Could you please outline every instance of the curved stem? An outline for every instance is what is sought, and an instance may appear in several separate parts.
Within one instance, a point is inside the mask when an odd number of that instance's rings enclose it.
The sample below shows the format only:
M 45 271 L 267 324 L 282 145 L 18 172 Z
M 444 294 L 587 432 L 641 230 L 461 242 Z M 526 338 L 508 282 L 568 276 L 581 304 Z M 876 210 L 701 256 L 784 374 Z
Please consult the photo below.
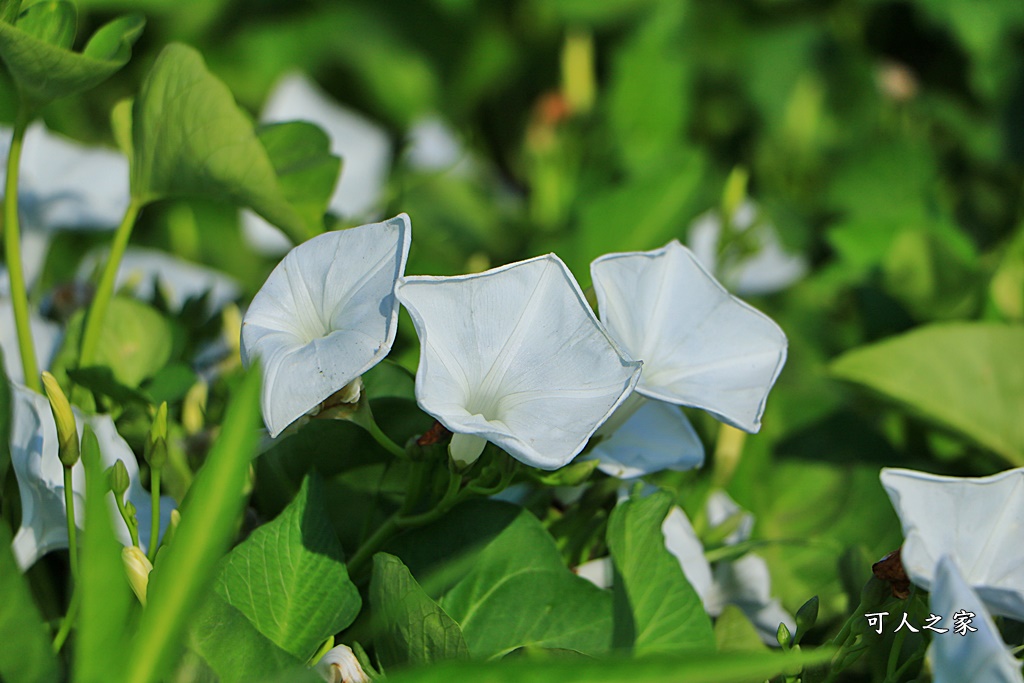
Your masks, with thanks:
M 99 339 L 107 309 L 113 294 L 118 268 L 128 244 L 131 233 L 143 203 L 133 197 L 116 232 L 109 256 L 87 316 L 85 328 L 82 339 L 78 367 L 89 367 L 94 361 Z
M 68 610 L 54 639 L 52 645 L 55 653 L 59 653 L 63 646 L 77 617 L 81 600 L 81 592 L 76 585 L 74 589 Z
M 125 523 L 130 535 L 133 545 L 137 547 L 141 547 L 138 533 L 137 524 L 133 524 L 128 514 L 124 501 L 119 495 L 114 495 L 115 502 L 121 517 Z
M 407 455 L 404 449 L 399 446 L 383 432 L 371 416 L 363 425 L 377 443 L 390 452 L 391 454 L 400 459 L 407 459 Z
M 64 491 L 69 547 L 69 559 L 72 578 L 77 586 L 79 575 L 77 547 L 77 529 L 75 519 L 75 513 L 72 482 L 72 468 L 68 467 L 63 467 Z
M 42 392 L 42 387 L 30 328 L 27 291 L 22 261 L 18 215 L 18 185 L 20 161 L 25 131 L 31 118 L 28 108 L 23 103 L 18 110 L 14 125 L 11 144 L 7 161 L 4 195 L 4 244 L 10 282 L 11 295 L 25 384 L 36 392 Z
M 160 525 L 160 468 L 156 467 L 151 469 L 151 531 L 147 555 L 151 562 L 155 560 L 158 544 Z

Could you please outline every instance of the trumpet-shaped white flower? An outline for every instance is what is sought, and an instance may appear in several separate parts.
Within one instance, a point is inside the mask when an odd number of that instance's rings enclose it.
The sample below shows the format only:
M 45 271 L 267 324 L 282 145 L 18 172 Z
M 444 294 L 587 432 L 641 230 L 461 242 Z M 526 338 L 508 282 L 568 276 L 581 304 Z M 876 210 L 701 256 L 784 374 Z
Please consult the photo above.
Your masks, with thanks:
M 455 434 L 451 446 L 452 457 L 463 464 L 476 460 L 488 440 L 530 466 L 553 470 L 567 464 L 585 445 L 596 429 L 634 389 L 641 364 L 626 357 L 598 322 L 564 262 L 550 254 L 476 274 L 453 277 L 411 277 L 401 280 L 396 294 L 412 315 L 421 343 L 421 357 L 416 379 L 416 394 L 420 406 Z
M 684 470 L 700 467 L 704 461 L 704 447 L 690 422 L 678 407 L 659 401 L 647 401 L 635 394 L 626 401 L 641 400 L 642 404 L 624 424 L 602 440 L 590 452 L 587 457 L 599 460 L 598 469 L 607 474 L 622 479 L 631 479 L 667 469 Z
M 268 123 L 302 120 L 314 123 L 326 132 L 331 142 L 331 152 L 343 158 L 340 177 L 328 204 L 328 211 L 348 219 L 376 218 L 391 165 L 392 145 L 385 129 L 362 115 L 333 101 L 318 88 L 314 82 L 300 72 L 285 75 L 274 87 L 261 114 L 261 121 Z M 279 254 L 288 250 L 290 242 L 281 232 L 251 211 L 243 210 L 242 215 L 244 233 L 255 249 L 268 254 Z
M 369 683 L 371 679 L 365 673 L 351 648 L 343 644 L 333 648 L 323 655 L 314 667 L 316 671 L 327 683 Z
M 964 578 L 993 613 L 1024 621 L 1024 563 L 1020 540 L 1024 534 L 1024 467 L 987 477 L 964 478 L 935 475 L 909 470 L 884 468 L 881 473 L 881 480 L 900 519 L 905 540 L 901 552 L 901 559 L 908 576 L 916 585 L 931 591 L 939 560 L 943 555 L 950 555 L 962 571 Z
M 394 293 L 396 282 L 404 271 L 411 238 L 411 226 L 407 215 L 403 214 L 388 221 L 320 235 L 292 249 L 272 272 L 252 302 L 242 321 L 241 356 L 246 367 L 258 356 L 263 367 L 262 408 L 264 420 L 272 437 L 381 361 L 391 349 L 397 331 L 398 303 Z
M 710 211 L 698 217 L 690 226 L 688 244 L 701 263 L 731 289 L 742 295 L 758 295 L 772 293 L 786 288 L 803 278 L 807 271 L 807 262 L 802 256 L 788 253 L 783 249 L 775 229 L 772 225 L 759 219 L 759 210 L 753 202 L 745 201 L 736 209 L 732 218 L 732 226 L 747 248 L 735 244 L 727 245 L 723 252 L 721 248 L 722 232 L 721 214 L 716 211 Z
M 961 572 L 957 562 L 948 555 L 942 555 L 936 565 L 933 585 L 929 598 L 931 612 L 951 620 L 954 614 L 963 611 L 970 613 L 970 627 L 978 630 L 960 635 L 955 632 L 948 622 L 943 625 L 951 631 L 933 636 L 928 655 L 935 683 L 960 683 L 964 681 L 982 681 L 986 683 L 1022 683 L 1021 662 L 1015 659 L 1003 641 L 982 600 L 972 588 Z
M 9 300 L 0 299 L 0 347 L 3 351 L 4 361 L 4 369 L 8 378 L 15 383 L 24 384 L 24 374 L 19 353 L 19 345 L 14 317 L 13 306 Z M 60 326 L 42 318 L 30 311 L 29 323 L 36 357 L 42 369 L 47 369 L 58 349 L 62 337 Z
M 44 396 L 11 382 L 13 409 L 11 441 L 11 456 L 21 498 L 22 521 L 11 546 L 22 570 L 31 566 L 43 555 L 50 551 L 68 547 L 63 470 L 58 454 L 58 436 L 48 401 Z M 149 493 L 141 485 L 137 461 L 133 452 L 117 432 L 109 416 L 101 415 L 86 417 L 74 408 L 79 431 L 87 422 L 93 428 L 99 444 L 104 468 L 121 459 L 131 480 L 126 497 L 136 506 L 140 540 L 144 547 L 148 544 L 152 511 Z M 84 527 L 84 510 L 85 482 L 83 465 L 80 460 L 71 470 L 76 524 Z M 127 528 L 121 519 L 111 493 L 109 505 L 117 534 L 124 545 L 131 542 Z M 174 504 L 173 499 L 164 497 L 161 506 L 161 530 L 167 526 Z
M 128 163 L 124 156 L 114 150 L 82 145 L 50 132 L 39 122 L 29 126 L 25 134 L 19 171 L 19 212 L 21 219 L 23 264 L 27 286 L 34 281 L 42 267 L 48 243 L 48 233 L 60 228 L 113 228 L 120 222 L 129 202 L 129 174 Z M 0 126 L 0 184 L 6 179 L 6 160 L 10 151 L 11 129 Z
M 647 252 L 612 253 L 597 259 L 590 266 L 601 317 L 612 337 L 634 358 L 644 361 L 644 369 L 636 390 L 645 397 L 707 410 L 724 422 L 749 432 L 758 431 L 768 393 L 785 363 L 787 343 L 784 333 L 770 318 L 731 295 L 702 267 L 692 252 L 674 240 L 661 249 Z
M 238 283 L 228 275 L 207 267 L 184 260 L 159 250 L 135 247 L 129 247 L 125 252 L 120 263 L 116 279 L 116 288 L 129 286 L 136 297 L 150 301 L 158 290 L 171 309 L 180 309 L 188 299 L 210 293 L 207 308 L 210 314 L 217 312 L 240 295 Z M 107 249 L 88 254 L 80 266 L 78 274 L 80 279 L 86 279 L 98 266 L 106 261 L 108 254 Z

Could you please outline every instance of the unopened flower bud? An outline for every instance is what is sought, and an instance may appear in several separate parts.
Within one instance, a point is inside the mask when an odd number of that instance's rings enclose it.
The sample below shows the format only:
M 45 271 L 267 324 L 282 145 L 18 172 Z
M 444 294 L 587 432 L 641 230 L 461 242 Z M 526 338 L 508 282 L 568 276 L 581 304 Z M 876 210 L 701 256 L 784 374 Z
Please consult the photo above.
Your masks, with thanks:
M 75 418 L 68 400 L 54 376 L 45 370 L 42 374 L 42 380 L 45 392 L 49 402 L 56 426 L 58 437 L 58 449 L 59 457 L 64 467 L 71 468 L 80 458 L 80 446 Z
M 315 670 L 329 683 L 369 683 L 370 679 L 362 668 L 351 648 L 343 644 L 335 647 L 326 653 L 315 666 Z
M 193 385 L 187 393 L 182 404 L 181 423 L 187 434 L 192 435 L 196 434 L 202 430 L 205 423 L 205 414 L 208 396 L 208 384 L 204 381 L 200 380 Z
M 167 460 L 167 402 L 162 402 L 156 413 L 148 435 L 145 451 L 146 460 L 153 469 L 161 469 Z
M 111 490 L 120 501 L 129 487 L 130 483 L 129 475 L 125 466 L 122 460 L 118 459 L 106 472 L 107 476 L 108 484 Z
M 137 547 L 133 545 L 122 548 L 122 558 L 129 584 L 143 606 L 146 606 L 149 575 L 153 568 L 152 564 L 143 552 Z

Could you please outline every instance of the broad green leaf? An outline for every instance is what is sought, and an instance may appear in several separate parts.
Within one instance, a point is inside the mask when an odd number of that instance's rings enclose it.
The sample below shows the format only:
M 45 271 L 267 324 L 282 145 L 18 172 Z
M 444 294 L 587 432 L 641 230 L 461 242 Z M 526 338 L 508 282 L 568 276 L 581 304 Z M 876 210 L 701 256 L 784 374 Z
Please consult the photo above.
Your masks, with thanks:
M 241 683 L 252 679 L 255 671 L 266 676 L 304 663 L 299 659 L 281 649 L 258 631 L 244 615 L 232 606 L 215 590 L 210 590 L 200 603 L 189 623 L 189 646 L 202 657 L 217 674 L 223 683 Z
M 63 0 L 45 0 L 31 5 L 22 12 L 16 23 L 17 28 L 31 36 L 48 44 L 63 49 L 69 49 L 73 43 L 77 26 L 77 11 L 73 3 Z
M 132 195 L 146 202 L 173 197 L 212 198 L 250 207 L 299 242 L 317 233 L 291 204 L 275 173 L 274 164 L 255 132 L 251 121 L 238 107 L 229 89 L 207 70 L 200 53 L 183 44 L 170 44 L 161 52 L 145 80 L 134 104 L 132 119 L 134 156 L 131 171 Z
M 47 19 L 50 28 L 32 26 L 37 22 L 32 17 L 39 5 L 34 5 L 23 13 L 16 25 L 0 21 L 0 58 L 5 63 L 22 95 L 31 105 L 36 106 L 92 88 L 119 70 L 130 58 L 132 46 L 141 33 L 146 20 L 140 15 L 129 15 L 114 20 L 99 29 L 81 54 L 46 41 L 55 40 L 69 44 L 66 10 L 62 10 L 64 18 L 60 24 L 51 24 L 56 19 Z M 21 28 L 25 15 L 29 13 L 29 30 L 42 32 L 48 39 L 43 39 Z M 41 3 L 56 6 L 66 3 Z M 71 36 L 75 30 L 72 23 Z
M 570 649 L 593 655 L 608 652 L 612 638 L 612 614 L 611 595 L 567 570 L 553 540 L 537 519 L 528 511 L 520 510 L 514 520 L 479 553 L 471 571 L 440 600 L 441 607 L 460 624 L 471 653 L 476 658 L 498 657 L 524 646 Z
M 387 677 L 390 683 L 448 683 L 452 681 L 471 681 L 478 683 L 618 683 L 747 683 L 767 679 L 802 664 L 806 666 L 827 662 L 833 654 L 831 650 L 821 648 L 813 651 L 783 654 L 774 652 L 756 653 L 694 653 L 678 658 L 654 657 L 641 659 L 623 658 L 590 661 L 581 659 L 543 660 L 518 659 L 514 661 L 488 662 L 448 662 Z
M 78 589 L 83 594 L 75 655 L 75 680 L 85 683 L 109 681 L 111 661 L 116 661 L 126 647 L 129 610 L 136 599 L 129 587 L 121 557 L 122 546 L 117 541 L 111 523 L 110 496 L 95 435 L 87 432 L 82 441 L 82 460 L 86 470 L 85 528 L 81 538 L 81 577 Z
M 740 608 L 734 605 L 726 605 L 721 613 L 716 619 L 714 627 L 714 632 L 716 647 L 719 652 L 764 652 L 767 648 L 757 630 L 744 614 Z
M 647 497 L 620 502 L 613 511 L 608 524 L 607 541 L 616 569 L 614 589 L 616 593 L 616 644 L 632 648 L 637 655 L 662 652 L 710 649 L 715 645 L 711 625 L 700 598 L 688 582 L 677 559 L 666 548 L 662 525 L 672 505 L 672 499 L 668 493 L 660 491 Z M 629 642 L 619 642 L 621 633 L 634 636 Z
M 344 553 L 326 514 L 322 482 L 315 475 L 307 478 L 294 501 L 273 521 L 260 527 L 230 553 L 223 566 L 216 584 L 217 593 L 249 619 L 258 630 L 283 649 L 300 658 L 310 657 L 324 639 L 348 626 L 359 612 L 361 601 L 356 586 L 350 582 L 344 560 Z
M 146 379 L 154 375 L 167 364 L 171 356 L 173 345 L 173 331 L 167 319 L 150 306 L 133 299 L 122 297 L 113 297 L 107 310 L 96 355 L 96 365 L 109 367 L 117 381 L 130 388 L 136 388 Z
M 48 632 L 32 596 L 28 583 L 20 570 L 10 549 L 13 538 L 6 524 L 0 522 L 0 594 L 3 598 L 0 602 L 0 642 L 4 643 L 0 650 L 0 678 L 9 683 L 44 683 L 60 679 L 58 662 L 53 653 Z
M 377 623 L 375 645 L 385 667 L 397 665 L 422 664 L 451 659 L 469 659 L 469 650 L 459 625 L 425 593 L 399 558 L 384 553 L 374 555 L 374 565 L 370 588 L 370 600 Z
M 884 264 L 885 286 L 891 294 L 906 305 L 919 319 L 958 318 L 971 317 L 978 307 L 983 284 L 978 274 L 976 259 L 970 240 L 955 227 L 938 224 L 925 229 L 908 229 L 901 232 L 894 239 Z
M 995 452 L 1017 467 L 1024 464 L 1024 365 L 1020 362 L 1024 341 L 1024 326 L 981 323 L 948 323 L 929 325 L 879 343 L 847 352 L 830 365 L 833 376 L 861 385 L 906 408 L 913 413 L 964 436 Z
M 143 611 L 132 647 L 120 658 L 120 667 L 109 676 L 109 680 L 136 683 L 146 683 L 165 677 L 180 646 L 187 620 L 214 576 L 217 561 L 228 546 L 244 504 L 243 493 L 247 484 L 251 460 L 256 448 L 258 435 L 260 378 L 258 369 L 251 369 L 237 387 L 229 404 L 220 432 L 181 509 L 182 518 L 171 545 L 158 556 L 159 570 L 150 576 L 147 608 Z
M 283 193 L 308 226 L 320 226 L 340 173 L 341 160 L 330 152 L 330 139 L 325 132 L 312 123 L 299 121 L 263 125 L 257 131 L 258 138 L 264 147 L 274 168 Z

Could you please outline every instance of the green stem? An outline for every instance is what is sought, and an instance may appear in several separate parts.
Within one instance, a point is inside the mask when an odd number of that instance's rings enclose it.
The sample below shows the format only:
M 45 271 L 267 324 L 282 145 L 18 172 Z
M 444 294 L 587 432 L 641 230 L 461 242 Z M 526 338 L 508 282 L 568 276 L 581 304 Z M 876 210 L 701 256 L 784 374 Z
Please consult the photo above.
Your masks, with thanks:
M 77 617 L 81 601 L 81 592 L 77 586 L 74 589 L 68 610 L 53 641 L 52 646 L 55 653 L 59 653 L 63 646 Z
M 142 206 L 140 199 L 132 198 L 121 223 L 117 229 L 111 249 L 94 298 L 89 310 L 82 339 L 79 367 L 88 367 L 95 361 L 95 356 L 107 309 L 113 294 L 117 273 L 135 223 Z
M 155 560 L 158 544 L 160 525 L 160 468 L 151 468 L 151 531 L 147 555 L 151 563 Z
M 32 116 L 28 109 L 23 103 L 19 108 L 15 120 L 7 163 L 4 200 L 4 244 L 10 282 L 11 295 L 25 384 L 34 391 L 41 392 L 42 388 L 30 327 L 27 291 L 22 261 L 18 215 L 18 186 L 20 161 L 25 131 Z
M 133 545 L 137 547 L 141 547 L 138 533 L 137 524 L 133 524 L 130 519 L 123 500 L 121 496 L 115 495 L 114 497 L 118 510 L 128 529 Z
M 400 459 L 407 459 L 407 455 L 404 449 L 399 446 L 386 435 L 380 428 L 372 417 L 362 424 L 376 442 L 395 456 Z
M 63 467 L 64 483 L 64 491 L 69 547 L 69 559 L 72 578 L 77 586 L 79 576 L 77 546 L 77 529 L 75 521 L 75 516 L 72 475 L 72 468 L 68 467 Z

